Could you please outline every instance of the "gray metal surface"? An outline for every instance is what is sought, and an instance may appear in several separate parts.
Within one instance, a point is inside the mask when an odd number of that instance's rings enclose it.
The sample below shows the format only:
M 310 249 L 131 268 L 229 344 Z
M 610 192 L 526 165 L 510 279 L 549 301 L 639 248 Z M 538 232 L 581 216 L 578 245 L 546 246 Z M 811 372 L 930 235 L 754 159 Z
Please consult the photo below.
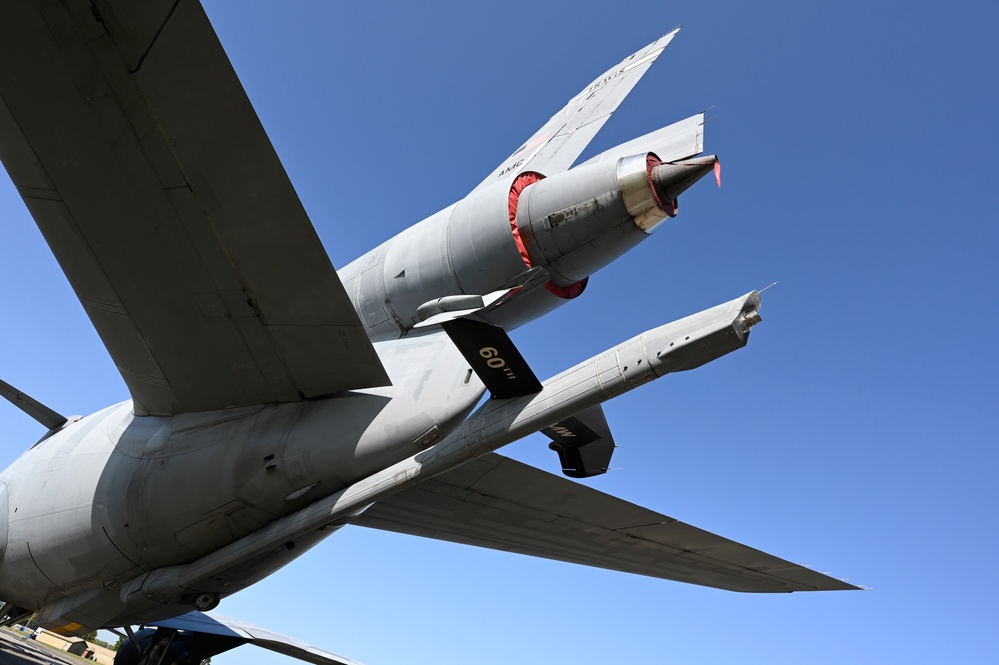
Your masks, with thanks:
M 617 162 L 626 157 L 640 166 L 650 150 L 671 161 L 702 151 L 701 115 L 652 133 L 563 173 L 675 34 L 671 33 L 612 68 L 573 99 L 472 193 L 335 273 L 197 1 L 17 0 L 0 8 L 0 155 L 135 398 L 59 427 L 0 474 L 0 594 L 14 611 L 37 610 L 40 624 L 69 633 L 174 618 L 256 583 L 356 518 L 403 531 L 426 528 L 454 540 L 730 588 L 771 591 L 826 586 L 787 563 L 643 509 L 490 456 L 494 450 L 669 373 L 691 369 L 745 346 L 761 302 L 755 292 L 639 335 L 544 381 L 536 394 L 490 399 L 472 413 L 485 388 L 451 340 L 432 325 L 462 315 L 509 329 L 550 311 L 574 296 L 566 291 L 646 237 L 634 222 L 648 211 L 623 202 Z M 486 502 L 497 533 L 487 537 L 457 514 Z M 316 654 L 255 628 L 269 648 L 308 660 Z M 511 180 L 528 167 L 552 176 L 512 193 Z M 570 208 L 586 212 L 541 239 L 543 225 Z M 572 494 L 572 516 L 563 515 L 553 491 Z M 552 520 L 516 523 L 525 506 Z M 652 186 L 640 167 L 624 189 Z M 33 407 L 33 415 L 54 424 L 59 415 Z M 528 246 L 518 246 L 517 225 L 526 225 Z M 501 492 L 487 492 L 489 479 L 501 481 Z M 570 529 L 554 538 L 549 522 Z
M 258 550 L 237 565 L 216 570 L 213 579 L 184 580 L 185 590 L 169 585 L 171 572 L 164 569 L 209 557 L 234 541 L 259 533 L 266 525 L 432 446 L 458 426 L 483 394 L 483 387 L 445 334 L 438 332 L 379 345 L 394 385 L 327 399 L 162 417 L 133 415 L 128 401 L 74 422 L 25 453 L 0 476 L 0 504 L 9 533 L 0 571 L 0 597 L 40 610 L 42 625 L 57 627 L 72 622 L 86 626 L 118 625 L 184 613 L 200 593 L 229 594 L 252 584 L 307 551 L 333 531 L 308 529 Z
M 437 445 L 373 474 L 190 563 L 156 570 L 125 585 L 125 592 L 163 604 L 177 602 L 186 595 L 211 589 L 207 586 L 240 570 L 247 562 L 276 550 L 284 543 L 321 530 L 331 532 L 352 521 L 368 507 L 400 491 L 448 471 L 572 415 L 673 372 L 690 370 L 746 345 L 751 327 L 759 322 L 760 295 L 755 292 L 641 334 L 547 380 L 539 394 L 506 400 L 490 399 Z
M 599 154 L 579 165 L 583 166 L 603 162 L 613 162 L 623 157 L 636 154 L 652 152 L 664 162 L 676 161 L 700 154 L 703 150 L 704 128 L 705 120 L 703 112 L 695 115 L 614 147 Z
M 740 592 L 779 592 L 856 589 L 854 586 L 590 488 L 499 455 L 493 452 L 376 503 L 352 523 L 357 525 L 689 583 Z
M 130 390 L 138 413 L 168 414 L 301 399 L 351 389 L 387 384 L 387 377 L 304 210 L 198 2 L 143 4 L 80 0 L 64 3 L 4 2 L 0 24 L 0 158 L 72 284 Z
M 645 238 L 617 222 L 612 229 L 600 228 L 569 250 L 603 235 L 601 246 L 591 245 L 597 251 L 562 257 L 570 251 L 541 254 L 530 246 L 533 230 L 518 212 L 518 224 L 534 263 L 526 265 L 513 236 L 508 206 L 512 181 L 527 170 L 561 178 L 605 122 L 678 32 L 674 31 L 623 60 L 584 88 L 463 200 L 417 224 L 339 271 L 373 339 L 391 339 L 406 333 L 421 320 L 416 310 L 430 299 L 467 295 L 484 295 L 507 287 L 530 267 L 551 267 L 551 282 L 559 287 L 575 284 Z M 703 137 L 703 117 L 699 115 L 627 143 L 643 155 L 654 145 L 675 158 L 700 153 Z M 565 304 L 569 300 L 545 289 L 538 289 L 478 317 L 509 330 Z M 585 186 L 594 184 L 573 169 L 573 191 L 586 191 L 591 198 L 604 192 L 589 192 Z M 608 222 L 608 216 L 600 216 L 591 227 Z M 524 189 L 525 200 L 537 185 Z M 614 221 L 627 214 L 624 208 Z M 601 162 L 601 154 L 589 161 Z
M 192 612 L 178 617 L 149 623 L 154 626 L 232 637 L 244 640 L 247 644 L 263 648 L 316 665 L 360 665 L 358 662 L 315 646 L 239 620 L 220 615 Z
M 571 100 L 516 151 L 496 168 L 476 189 L 486 187 L 498 182 L 510 183 L 521 171 L 532 170 L 549 175 L 567 170 L 617 108 L 680 30 L 677 28 L 646 47 L 631 55 L 598 77 Z

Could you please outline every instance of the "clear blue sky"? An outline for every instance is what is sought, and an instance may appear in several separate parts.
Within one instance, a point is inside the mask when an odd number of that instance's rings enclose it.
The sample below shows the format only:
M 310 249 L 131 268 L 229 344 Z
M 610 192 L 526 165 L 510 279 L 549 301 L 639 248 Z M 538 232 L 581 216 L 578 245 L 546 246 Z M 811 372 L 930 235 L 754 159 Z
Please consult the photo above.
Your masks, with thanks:
M 653 662 L 829 663 L 986 662 L 999 652 L 997 502 L 996 353 L 999 217 L 996 212 L 998 10 L 987 3 L 708 3 L 702 2 L 448 3 L 208 2 L 210 15 L 336 266 L 340 266 L 415 222 L 460 198 L 598 73 L 679 24 L 687 25 L 593 143 L 598 151 L 712 106 L 705 144 L 725 164 L 722 190 L 704 181 L 681 198 L 681 214 L 630 254 L 592 278 L 584 297 L 513 335 L 540 377 L 546 377 L 648 328 L 779 281 L 764 297 L 763 320 L 747 348 L 695 372 L 669 377 L 605 405 L 619 445 L 613 471 L 589 485 L 783 557 L 873 587 L 872 591 L 766 596 L 742 595 L 349 527 L 270 579 L 224 602 L 218 611 L 299 637 L 370 665 Z M 88 413 L 128 396 L 123 383 L 8 180 L 0 177 L 1 376 L 63 413 Z M 6 464 L 43 432 L 13 407 L 0 410 Z M 555 472 L 556 458 L 537 434 L 503 452 Z M 293 661 L 246 646 L 212 662 L 277 665 Z

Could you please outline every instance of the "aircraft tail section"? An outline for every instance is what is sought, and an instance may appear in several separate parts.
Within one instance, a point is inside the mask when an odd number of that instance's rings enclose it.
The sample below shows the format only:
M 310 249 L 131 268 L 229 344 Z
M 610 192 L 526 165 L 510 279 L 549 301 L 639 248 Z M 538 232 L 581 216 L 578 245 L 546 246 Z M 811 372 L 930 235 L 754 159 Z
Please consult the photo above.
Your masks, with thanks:
M 732 590 L 767 592 L 856 588 L 638 506 L 498 456 L 492 451 L 527 435 L 565 421 L 591 407 L 669 373 L 693 369 L 745 346 L 751 329 L 759 320 L 760 294 L 753 292 L 644 333 L 544 381 L 540 393 L 505 399 L 492 398 L 439 444 L 378 472 L 191 563 L 151 571 L 123 585 L 122 598 L 136 602 L 135 611 L 142 613 L 144 603 L 166 604 L 197 596 L 213 601 L 246 583 L 246 564 L 285 549 L 289 542 L 309 545 L 349 523 L 353 523 Z
M 520 438 L 581 415 L 594 431 L 601 428 L 592 417 L 582 415 L 591 407 L 673 372 L 690 370 L 741 348 L 748 342 L 750 328 L 759 322 L 760 295 L 754 292 L 643 333 L 544 381 L 540 392 L 505 399 L 493 397 L 437 445 L 375 473 L 192 562 L 147 572 L 121 585 L 121 598 L 136 616 L 172 604 L 181 604 L 192 598 L 203 598 L 207 606 L 251 581 L 249 561 L 258 567 L 286 555 L 288 542 L 302 549 L 360 517 L 369 506 L 466 464 Z M 607 464 L 601 455 L 580 455 L 584 469 L 572 469 L 585 476 Z

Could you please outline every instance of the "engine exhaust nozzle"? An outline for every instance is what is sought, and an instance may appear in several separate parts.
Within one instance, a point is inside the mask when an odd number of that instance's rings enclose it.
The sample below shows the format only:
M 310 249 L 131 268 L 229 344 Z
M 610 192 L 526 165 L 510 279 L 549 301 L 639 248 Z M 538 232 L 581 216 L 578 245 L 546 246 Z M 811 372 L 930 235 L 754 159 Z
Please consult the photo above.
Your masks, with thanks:
M 674 201 L 686 190 L 705 175 L 714 170 L 719 161 L 716 155 L 710 155 L 669 163 L 663 163 L 652 168 L 652 180 L 660 200 L 664 202 Z

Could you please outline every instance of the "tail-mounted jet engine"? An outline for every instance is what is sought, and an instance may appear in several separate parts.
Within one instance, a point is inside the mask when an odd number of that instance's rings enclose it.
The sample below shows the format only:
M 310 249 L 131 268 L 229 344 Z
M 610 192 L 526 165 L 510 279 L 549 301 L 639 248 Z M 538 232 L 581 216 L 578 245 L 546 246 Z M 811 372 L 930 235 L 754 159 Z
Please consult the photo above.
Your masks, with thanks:
M 571 288 L 633 247 L 646 237 L 664 220 L 677 215 L 679 195 L 719 163 L 714 155 L 672 163 L 662 163 L 654 153 L 648 153 L 622 158 L 615 163 L 596 163 L 542 179 L 535 174 L 524 173 L 517 180 L 536 179 L 519 194 L 516 210 L 516 226 L 531 264 L 546 267 L 557 287 Z
M 718 160 L 714 155 L 663 164 L 654 153 L 642 153 L 614 160 L 596 160 L 550 177 L 527 170 L 515 178 L 477 189 L 463 200 L 402 233 L 345 268 L 340 274 L 372 339 L 396 338 L 424 320 L 428 311 L 439 311 L 441 302 L 449 302 L 461 296 L 483 296 L 522 285 L 544 271 L 544 288 L 525 289 L 516 297 L 474 313 L 477 318 L 508 330 L 555 308 L 581 293 L 589 275 L 613 261 L 647 237 L 665 218 L 676 216 L 678 195 L 713 169 L 718 173 Z

